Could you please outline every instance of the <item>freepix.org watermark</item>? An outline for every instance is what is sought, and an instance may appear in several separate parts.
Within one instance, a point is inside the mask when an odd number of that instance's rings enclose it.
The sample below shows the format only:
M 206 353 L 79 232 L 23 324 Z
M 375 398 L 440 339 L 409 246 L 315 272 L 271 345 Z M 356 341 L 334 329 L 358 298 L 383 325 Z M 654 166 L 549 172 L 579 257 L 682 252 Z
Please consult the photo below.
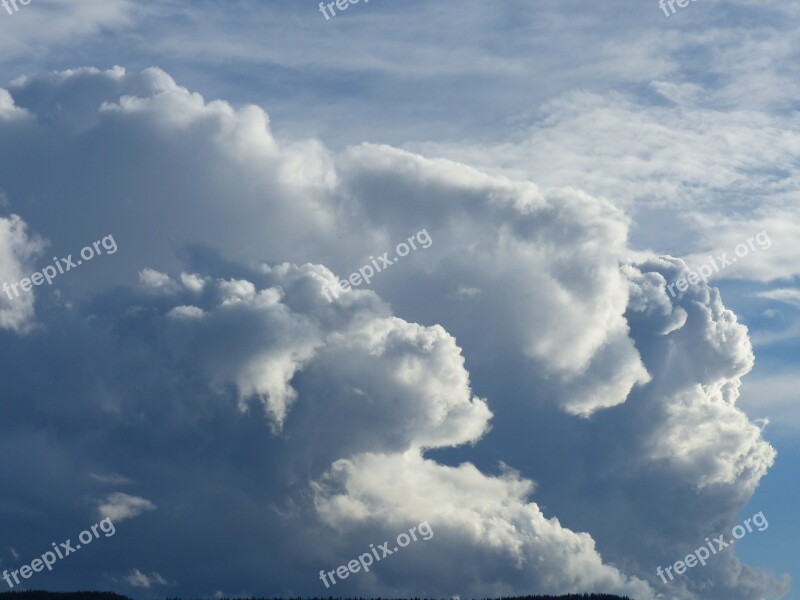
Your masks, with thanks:
M 726 542 L 723 534 L 712 540 L 705 538 L 707 545 L 702 546 L 686 556 L 683 560 L 676 561 L 674 564 L 663 569 L 659 566 L 656 571 L 663 582 L 668 583 L 664 573 L 668 575 L 671 581 L 675 579 L 671 572 L 673 569 L 677 575 L 683 575 L 688 568 L 692 568 L 698 564 L 705 566 L 708 559 L 722 550 L 732 545 L 748 533 L 753 531 L 751 524 L 755 525 L 758 531 L 765 531 L 769 525 L 763 513 L 759 512 L 750 518 L 744 520 L 743 525 L 735 525 L 731 532 L 733 538 Z
M 18 3 L 24 6 L 29 5 L 32 0 L 0 0 L 0 5 L 2 5 L 8 13 L 9 15 L 13 15 L 15 12 L 19 11 Z M 13 13 L 11 8 L 11 7 L 13 7 Z
M 346 10 L 351 5 L 357 4 L 361 0 L 338 0 L 326 4 L 325 2 L 320 2 L 319 6 L 319 10 L 325 17 L 326 21 L 332 17 L 327 14 L 329 10 L 333 17 L 337 14 L 334 8 L 335 7 L 342 11 Z M 364 0 L 365 4 L 369 2 L 369 0 Z
M 104 533 L 106 538 L 115 535 L 115 527 L 110 518 L 105 518 L 79 534 L 78 538 L 81 544 L 77 544 L 73 547 L 70 539 L 58 544 L 52 542 L 53 551 L 49 550 L 31 562 L 12 572 L 4 570 L 2 576 L 10 588 L 20 584 L 18 575 L 25 579 L 29 579 L 34 572 L 41 572 L 46 567 L 50 572 L 57 560 L 63 559 L 100 537 L 98 529 Z
M 366 552 L 355 559 L 351 560 L 345 565 L 340 566 L 334 570 L 327 572 L 320 570 L 320 578 L 327 588 L 337 583 L 335 576 L 338 576 L 340 580 L 346 579 L 351 573 L 355 574 L 361 570 L 368 572 L 370 567 L 373 563 L 373 555 L 376 562 L 394 553 L 407 546 L 413 541 L 418 541 L 416 533 L 419 533 L 422 540 L 426 541 L 432 539 L 434 533 L 428 522 L 424 521 L 418 525 L 410 528 L 408 532 L 399 534 L 396 539 L 396 546 L 390 550 L 388 541 L 376 546 L 370 543 L 370 552 Z M 330 576 L 331 584 L 327 583 Z
M 15 283 L 3 282 L 2 289 L 11 300 L 20 295 L 19 291 L 28 292 L 35 286 L 42 285 L 45 281 L 51 286 L 53 281 L 59 274 L 63 274 L 93 258 L 102 254 L 101 247 L 110 255 L 116 253 L 118 247 L 112 235 L 108 235 L 89 246 L 84 247 L 80 252 L 81 259 L 73 260 L 72 253 L 65 258 L 53 258 L 54 264 L 46 266 L 40 271 Z
M 389 252 L 385 252 L 377 258 L 370 256 L 371 265 L 367 264 L 351 274 L 347 280 L 336 280 L 341 291 L 350 291 L 351 286 L 355 287 L 364 282 L 368 284 L 376 273 L 387 268 L 398 261 L 400 257 L 404 257 L 417 248 L 415 241 L 421 244 L 422 249 L 428 249 L 432 244 L 432 239 L 425 228 L 413 235 L 404 242 L 399 243 L 395 250 L 397 257 L 389 259 Z M 333 298 L 338 298 L 339 294 L 336 290 L 331 290 L 326 285 L 321 292 L 330 303 Z
M 724 252 L 715 258 L 710 255 L 708 263 L 699 266 L 696 271 L 690 271 L 686 277 L 682 277 L 666 286 L 672 297 L 676 297 L 675 287 L 681 292 L 687 291 L 689 284 L 696 285 L 702 280 L 706 284 L 711 275 L 720 271 L 737 262 L 737 258 L 743 258 L 756 249 L 754 242 L 758 243 L 758 249 L 769 249 L 772 243 L 765 230 L 755 236 L 748 238 L 747 243 L 740 243 L 734 249 L 735 256 L 728 258 L 728 253 Z
M 676 12 L 675 4 L 680 8 L 684 8 L 689 5 L 690 0 L 660 0 L 659 5 L 667 18 Z M 691 2 L 695 2 L 697 0 L 691 0 Z M 667 7 L 669 7 L 670 12 L 668 12 Z

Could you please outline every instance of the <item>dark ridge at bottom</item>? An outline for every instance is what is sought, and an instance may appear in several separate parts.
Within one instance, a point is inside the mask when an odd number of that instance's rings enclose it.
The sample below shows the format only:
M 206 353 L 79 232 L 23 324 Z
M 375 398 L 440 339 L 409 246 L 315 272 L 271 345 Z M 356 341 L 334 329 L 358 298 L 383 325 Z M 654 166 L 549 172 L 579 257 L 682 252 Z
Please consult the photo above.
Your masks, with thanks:
M 36 591 L 10 591 L 0 593 L 0 597 L 9 600 L 132 600 L 126 596 L 110 592 L 58 592 Z M 633 600 L 628 597 L 604 594 L 586 594 L 550 595 L 537 595 L 515 596 L 495 598 L 486 598 L 482 600 Z M 221 598 L 216 600 L 438 600 L 416 597 L 402 599 L 392 598 L 335 598 L 330 597 L 300 597 L 278 598 Z M 182 600 L 178 598 L 168 598 L 165 600 Z M 450 598 L 440 600 L 451 600 Z

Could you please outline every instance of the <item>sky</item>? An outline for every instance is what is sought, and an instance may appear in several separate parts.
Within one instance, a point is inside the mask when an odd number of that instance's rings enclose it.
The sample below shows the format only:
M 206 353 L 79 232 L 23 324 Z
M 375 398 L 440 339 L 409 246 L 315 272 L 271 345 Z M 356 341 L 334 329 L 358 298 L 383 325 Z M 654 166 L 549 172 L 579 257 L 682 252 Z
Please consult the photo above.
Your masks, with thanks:
M 303 0 L 18 0 L 0 8 L 0 286 L 0 589 L 111 590 L 139 599 L 248 596 L 481 597 L 538 593 L 607 592 L 642 600 L 798 600 L 798 517 L 800 302 L 800 5 L 774 0 L 693 0 L 684 7 L 657 1 L 504 0 L 362 0 L 343 9 Z M 687 556 L 714 553 L 687 569 Z

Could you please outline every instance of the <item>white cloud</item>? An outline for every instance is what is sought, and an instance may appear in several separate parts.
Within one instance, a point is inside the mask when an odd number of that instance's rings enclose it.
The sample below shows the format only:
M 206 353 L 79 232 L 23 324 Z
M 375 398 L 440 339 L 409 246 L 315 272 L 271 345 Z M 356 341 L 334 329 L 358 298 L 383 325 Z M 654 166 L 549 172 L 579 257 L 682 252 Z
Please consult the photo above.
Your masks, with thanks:
M 206 284 L 205 280 L 201 277 L 195 274 L 181 273 L 180 278 L 182 284 L 188 289 L 194 292 L 201 292 Z
M 800 306 L 800 289 L 792 288 L 780 288 L 757 293 L 756 296 L 788 304 L 794 306 Z
M 154 511 L 158 507 L 150 501 L 144 498 L 119 492 L 116 492 L 109 495 L 103 500 L 98 503 L 98 513 L 101 518 L 109 518 L 114 522 L 119 522 L 137 517 L 147 511 Z
M 9 120 L 16 119 L 20 119 L 29 116 L 28 112 L 16 106 L 11 95 L 7 90 L 0 88 L 0 118 Z
M 35 291 L 24 292 L 19 286 L 20 280 L 31 275 L 33 271 L 34 260 L 42 253 L 45 245 L 42 240 L 29 234 L 27 225 L 17 214 L 9 217 L 0 217 L 0 282 L 3 282 L 3 289 L 0 295 L 0 328 L 21 332 L 29 330 L 33 322 Z
M 195 319 L 202 318 L 205 314 L 203 310 L 195 306 L 186 305 L 182 305 L 172 308 L 167 316 L 179 319 Z
M 410 451 L 391 455 L 367 454 L 336 462 L 321 482 L 315 485 L 317 507 L 323 519 L 332 526 L 343 529 L 355 522 L 372 521 L 384 528 L 400 530 L 407 523 L 429 521 L 441 550 L 447 548 L 447 558 L 430 553 L 419 561 L 420 573 L 428 578 L 448 563 L 470 565 L 471 577 L 480 583 L 470 588 L 475 594 L 492 595 L 504 586 L 514 589 L 534 588 L 542 593 L 584 589 L 632 596 L 644 600 L 657 597 L 648 584 L 636 578 L 629 578 L 603 562 L 590 535 L 572 532 L 561 526 L 556 518 L 546 518 L 536 504 L 527 500 L 534 486 L 513 472 L 497 477 L 487 477 L 470 464 L 448 468 L 425 459 L 417 452 Z M 461 589 L 457 577 L 448 582 L 451 588 Z
M 135 568 L 124 578 L 127 584 L 133 587 L 149 589 L 155 585 L 166 586 L 171 584 L 162 576 L 156 572 L 151 572 L 148 576 Z
M 146 268 L 139 272 L 139 280 L 141 285 L 147 288 L 156 290 L 160 289 L 172 291 L 177 291 L 177 286 L 168 275 L 149 268 Z

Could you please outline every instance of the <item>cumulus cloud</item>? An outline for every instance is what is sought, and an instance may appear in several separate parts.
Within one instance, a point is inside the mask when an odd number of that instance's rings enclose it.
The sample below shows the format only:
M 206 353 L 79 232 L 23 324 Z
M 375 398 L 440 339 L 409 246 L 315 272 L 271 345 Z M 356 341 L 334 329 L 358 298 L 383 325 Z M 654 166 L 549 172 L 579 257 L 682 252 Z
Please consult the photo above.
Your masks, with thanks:
M 195 306 L 184 305 L 178 306 L 170 310 L 167 316 L 179 319 L 193 319 L 202 318 L 205 314 L 203 310 Z
M 168 275 L 159 272 L 153 269 L 146 268 L 139 272 L 139 281 L 142 286 L 149 289 L 157 290 L 162 289 L 170 291 L 174 291 L 178 289 L 176 284 L 171 279 Z
M 156 505 L 144 498 L 119 492 L 108 495 L 103 501 L 98 503 L 98 513 L 101 518 L 109 518 L 114 522 L 119 522 L 137 517 L 147 511 L 152 511 L 157 509 Z
M 511 590 L 534 584 L 548 590 L 598 589 L 654 597 L 647 583 L 604 564 L 589 534 L 577 534 L 544 517 L 536 505 L 528 500 L 533 484 L 510 472 L 499 478 L 485 476 L 471 464 L 452 469 L 422 458 L 422 450 L 477 442 L 488 431 L 491 414 L 485 401 L 473 396 L 461 352 L 454 339 L 440 326 L 424 327 L 392 316 L 372 292 L 354 292 L 349 306 L 330 305 L 321 294 L 323 284 L 334 275 L 316 266 L 279 265 L 260 269 L 261 285 L 245 280 L 210 279 L 203 308 L 206 319 L 170 325 L 168 320 L 173 308 L 139 312 L 163 324 L 157 344 L 177 363 L 197 365 L 202 381 L 212 389 L 224 389 L 226 383 L 236 385 L 240 400 L 262 393 L 243 382 L 241 372 L 224 365 L 248 364 L 245 355 L 231 356 L 230 347 L 210 346 L 202 340 L 237 339 L 239 350 L 253 357 L 254 376 L 248 368 L 244 381 L 266 377 L 267 384 L 276 378 L 278 399 L 290 393 L 298 406 L 284 405 L 285 411 L 278 416 L 271 404 L 273 390 L 266 386 L 261 404 L 275 431 L 286 443 L 282 460 L 297 461 L 297 453 L 314 459 L 306 463 L 316 475 L 313 511 L 323 523 L 334 527 L 349 546 L 361 541 L 347 526 L 348 521 L 366 521 L 375 530 L 398 525 L 426 511 L 437 524 L 449 548 L 447 562 L 477 560 L 481 555 L 497 566 L 508 560 L 509 568 L 494 572 L 487 566 L 473 590 Z M 287 378 L 284 363 L 268 357 L 290 355 L 307 346 L 310 350 Z M 115 493 L 108 503 L 117 506 L 117 515 L 142 503 Z M 162 298 L 181 302 L 166 288 L 159 299 L 148 292 L 140 298 L 158 306 Z M 453 578 L 430 584 L 444 591 L 460 584 Z M 454 550 L 466 543 L 474 547 L 469 555 Z M 314 455 L 303 447 L 310 438 L 316 441 Z M 325 424 L 348 415 L 333 431 Z M 466 526 L 475 532 L 464 539 L 459 532 Z M 366 580 L 375 591 L 387 583 Z M 333 493 L 342 485 L 349 491 L 345 496 Z M 468 509 L 462 501 L 468 495 L 474 504 Z
M 340 529 L 354 522 L 369 520 L 399 529 L 406 523 L 428 520 L 435 530 L 438 542 L 448 549 L 446 558 L 429 556 L 420 571 L 429 578 L 446 564 L 468 564 L 473 578 L 479 583 L 471 588 L 477 594 L 498 594 L 528 586 L 543 592 L 588 589 L 643 598 L 655 598 L 650 586 L 636 578 L 628 578 L 616 569 L 604 564 L 591 537 L 584 533 L 575 533 L 561 526 L 556 518 L 546 518 L 536 504 L 526 501 L 534 486 L 511 471 L 499 477 L 487 477 L 470 464 L 447 468 L 425 459 L 416 451 L 390 455 L 369 454 L 335 462 L 321 483 L 315 485 L 317 509 L 326 522 Z M 439 587 L 435 590 L 457 589 L 457 580 L 451 580 L 448 587 Z
M 111 230 L 124 251 L 79 271 L 36 307 L 45 328 L 38 336 L 18 328 L 3 347 L 2 369 L 25 369 L 30 386 L 13 381 L 0 403 L 19 418 L 4 424 L 37 466 L 59 456 L 64 471 L 81 475 L 49 482 L 13 480 L 39 507 L 54 493 L 79 494 L 90 473 L 124 473 L 140 485 L 142 497 L 115 492 L 100 503 L 101 514 L 122 519 L 153 511 L 137 523 L 137 540 L 158 534 L 160 560 L 168 560 L 186 595 L 211 594 L 226 577 L 263 589 L 318 591 L 317 571 L 410 521 L 428 519 L 437 532 L 436 545 L 398 557 L 390 566 L 350 583 L 361 594 L 483 594 L 600 589 L 649 599 L 660 591 L 654 568 L 735 518 L 774 459 L 774 451 L 736 405 L 740 382 L 754 362 L 746 331 L 713 288 L 699 282 L 672 299 L 665 286 L 688 271 L 680 259 L 629 252 L 629 218 L 611 202 L 571 188 L 552 188 L 383 145 L 363 144 L 333 153 L 314 140 L 277 142 L 263 109 L 204 100 L 156 68 L 130 74 L 115 68 L 21 78 L 10 90 L 15 105 L 38 119 L 0 123 L 0 148 L 16 149 L 0 173 L 11 206 L 34 232 L 67 249 Z M 755 599 L 784 585 L 758 569 L 745 568 L 732 553 L 677 587 L 676 597 Z M 321 290 L 423 226 L 437 242 L 409 256 L 371 284 L 328 303 Z M 51 174 L 30 197 L 27 172 L 45 154 Z M 235 558 L 222 565 L 205 551 L 209 543 Z M 91 164 L 73 159 L 89 140 L 95 153 Z M 128 573 L 133 560 L 120 558 L 108 569 Z M 114 174 L 113 195 L 96 174 Z M 138 564 L 141 584 L 156 567 Z M 498 460 L 517 470 L 490 473 Z M 262 555 L 269 546 L 275 560 L 265 569 Z M 476 573 L 468 582 L 461 575 L 466 564 Z M 411 582 L 410 568 L 427 574 Z
M 3 292 L 0 296 L 0 328 L 16 331 L 25 331 L 31 328 L 34 315 L 34 291 L 23 291 L 18 284 L 22 279 L 31 275 L 35 258 L 43 252 L 44 246 L 43 240 L 29 234 L 27 225 L 19 215 L 12 215 L 8 217 L 0 217 L 0 279 L 3 283 Z
M 13 99 L 8 90 L 0 88 L 0 118 L 6 120 L 19 119 L 28 116 L 28 112 L 14 105 Z

